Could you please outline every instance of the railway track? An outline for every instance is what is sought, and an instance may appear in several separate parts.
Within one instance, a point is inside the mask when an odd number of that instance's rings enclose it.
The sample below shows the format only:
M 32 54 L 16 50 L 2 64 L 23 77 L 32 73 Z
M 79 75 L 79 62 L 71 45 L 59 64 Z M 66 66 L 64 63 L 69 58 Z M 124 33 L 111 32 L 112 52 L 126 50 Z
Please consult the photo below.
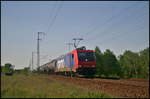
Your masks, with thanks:
M 149 98 L 149 82 L 148 80 L 134 79 L 108 79 L 92 78 L 86 78 L 72 77 L 72 78 L 60 75 L 47 75 L 50 77 L 59 81 L 62 81 L 66 83 L 71 83 L 85 87 L 90 88 L 92 90 L 96 90 L 108 93 L 109 94 L 117 97 L 134 98 Z

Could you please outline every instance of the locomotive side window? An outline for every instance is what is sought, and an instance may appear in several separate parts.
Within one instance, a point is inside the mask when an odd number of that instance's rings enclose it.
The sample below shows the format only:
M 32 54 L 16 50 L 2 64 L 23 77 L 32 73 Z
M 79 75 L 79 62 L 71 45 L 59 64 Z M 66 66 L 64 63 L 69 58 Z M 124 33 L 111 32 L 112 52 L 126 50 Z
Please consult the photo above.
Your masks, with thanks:
M 74 54 L 72 54 L 72 58 L 74 58 Z
M 95 57 L 93 52 L 78 52 L 78 57 L 79 61 L 86 61 L 84 62 L 89 61 L 95 61 Z

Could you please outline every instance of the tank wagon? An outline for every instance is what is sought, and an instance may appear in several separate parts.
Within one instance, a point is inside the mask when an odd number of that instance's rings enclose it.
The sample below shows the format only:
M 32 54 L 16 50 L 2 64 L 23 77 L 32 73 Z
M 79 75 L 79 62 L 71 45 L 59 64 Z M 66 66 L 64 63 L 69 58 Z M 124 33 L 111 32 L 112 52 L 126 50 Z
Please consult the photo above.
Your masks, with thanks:
M 53 72 L 58 73 L 62 72 L 66 74 L 70 73 L 73 74 L 80 74 L 84 75 L 89 74 L 94 74 L 96 69 L 95 67 L 96 65 L 96 60 L 95 55 L 93 50 L 87 50 L 84 48 L 80 48 L 73 50 L 70 52 L 55 59 L 50 62 L 45 64 L 41 66 L 40 65 L 40 70 L 46 72 L 51 72 L 49 71 Z

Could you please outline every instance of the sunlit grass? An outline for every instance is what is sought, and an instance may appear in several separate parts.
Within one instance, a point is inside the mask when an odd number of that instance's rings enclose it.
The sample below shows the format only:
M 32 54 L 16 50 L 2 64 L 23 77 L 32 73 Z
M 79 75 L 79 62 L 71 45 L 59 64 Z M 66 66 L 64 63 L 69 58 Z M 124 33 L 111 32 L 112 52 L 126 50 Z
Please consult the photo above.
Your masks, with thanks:
M 42 98 L 77 98 L 81 97 L 86 98 L 101 98 L 110 97 L 110 96 L 103 93 L 92 91 L 88 89 L 80 87 L 81 86 L 76 86 L 72 84 L 61 82 L 55 80 L 47 76 L 43 75 L 31 74 L 33 75 L 14 74 L 16 75 L 10 76 L 4 76 L 6 75 L 1 76 L 1 97 L 4 98 L 11 98 L 9 97 L 18 98 L 31 98 L 29 97 Z

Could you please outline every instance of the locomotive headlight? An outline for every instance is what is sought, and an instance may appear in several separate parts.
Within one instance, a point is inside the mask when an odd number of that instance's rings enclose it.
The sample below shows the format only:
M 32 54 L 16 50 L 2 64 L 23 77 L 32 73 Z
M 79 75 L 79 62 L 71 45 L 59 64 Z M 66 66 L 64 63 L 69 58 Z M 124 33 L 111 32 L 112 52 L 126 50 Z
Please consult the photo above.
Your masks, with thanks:
M 92 65 L 92 67 L 95 67 L 95 65 Z
M 81 67 L 81 65 L 78 66 Z

